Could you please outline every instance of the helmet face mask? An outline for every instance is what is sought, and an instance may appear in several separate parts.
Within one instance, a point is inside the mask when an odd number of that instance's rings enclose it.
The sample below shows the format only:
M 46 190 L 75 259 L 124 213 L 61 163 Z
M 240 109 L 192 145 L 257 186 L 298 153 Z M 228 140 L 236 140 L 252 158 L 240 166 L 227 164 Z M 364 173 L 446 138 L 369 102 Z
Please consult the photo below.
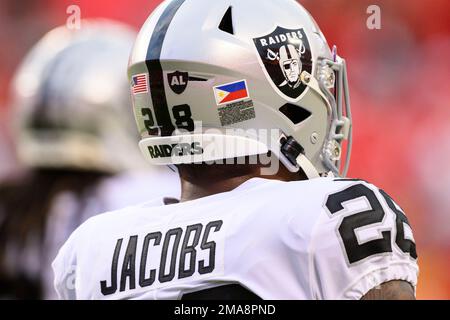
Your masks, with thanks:
M 331 123 L 328 138 L 324 144 L 323 161 L 333 174 L 346 177 L 349 168 L 352 144 L 352 119 L 346 65 L 345 60 L 337 56 L 336 47 L 334 47 L 333 51 L 336 61 L 331 60 L 324 58 L 319 58 L 320 66 L 317 71 L 317 76 L 320 88 L 327 98 L 331 109 Z M 347 146 L 346 155 L 343 161 L 341 160 L 342 156 L 343 142 L 347 140 Z M 331 92 L 330 87 L 333 89 Z
M 343 175 L 348 167 L 347 160 L 341 162 L 341 152 L 345 139 L 350 141 L 351 125 L 345 62 L 329 49 L 325 39 L 307 11 L 293 0 L 269 1 L 235 1 L 231 0 L 183 2 L 174 0 L 161 3 L 142 28 L 130 58 L 129 69 L 130 82 L 138 75 L 149 75 L 145 92 L 132 93 L 135 115 L 141 137 L 140 147 L 145 157 L 151 162 L 157 164 L 195 163 L 273 152 L 288 169 L 294 172 L 303 169 L 309 178 L 328 174 Z M 232 29 L 225 31 L 219 28 L 225 14 L 231 14 Z M 174 83 L 183 83 L 182 91 L 173 87 L 173 76 L 185 74 Z

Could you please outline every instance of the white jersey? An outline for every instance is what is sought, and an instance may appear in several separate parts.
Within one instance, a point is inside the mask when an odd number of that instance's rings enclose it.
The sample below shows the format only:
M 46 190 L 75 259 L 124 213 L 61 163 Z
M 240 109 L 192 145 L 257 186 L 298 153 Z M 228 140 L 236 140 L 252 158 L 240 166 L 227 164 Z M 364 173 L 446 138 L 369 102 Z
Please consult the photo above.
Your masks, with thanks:
M 165 205 L 161 199 L 139 206 L 130 207 L 91 218 L 73 233 L 61 250 L 53 263 L 56 289 L 60 298 L 69 299 L 156 299 L 227 298 L 258 297 L 264 299 L 358 299 L 375 287 L 390 280 L 404 280 L 416 287 L 418 271 L 414 240 L 407 220 L 400 208 L 382 191 L 364 181 L 321 178 L 308 181 L 286 182 L 253 178 L 232 191 L 187 202 Z
M 34 248 L 37 250 L 28 250 L 25 258 L 29 260 L 27 264 L 37 270 L 29 270 L 29 275 L 37 274 L 42 280 L 44 299 L 57 299 L 53 284 L 53 275 L 51 264 L 60 248 L 76 228 L 84 221 L 102 212 L 113 210 L 144 201 L 154 197 L 180 197 L 181 187 L 178 174 L 167 168 L 152 168 L 146 171 L 130 172 L 119 174 L 103 180 L 97 185 L 93 186 L 89 193 L 82 198 L 70 192 L 63 192 L 57 196 L 51 206 L 47 221 L 44 243 L 44 248 Z

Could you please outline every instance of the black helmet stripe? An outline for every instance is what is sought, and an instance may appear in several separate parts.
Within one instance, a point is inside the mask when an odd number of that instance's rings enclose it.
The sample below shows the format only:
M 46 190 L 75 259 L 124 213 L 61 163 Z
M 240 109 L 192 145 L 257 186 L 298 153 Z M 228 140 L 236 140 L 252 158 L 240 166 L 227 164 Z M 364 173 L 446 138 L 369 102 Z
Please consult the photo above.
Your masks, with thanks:
M 166 35 L 168 29 L 176 13 L 185 0 L 174 0 L 167 6 L 158 21 L 153 33 L 147 50 L 146 63 L 149 74 L 149 78 L 150 92 L 153 104 L 154 111 L 157 123 L 161 130 L 161 135 L 166 136 L 171 135 L 175 128 L 172 123 L 167 102 L 164 84 L 164 76 L 160 60 L 162 48 Z
M 292 57 L 289 46 L 287 44 L 286 47 L 285 46 L 287 53 L 287 57 L 289 60 L 293 58 Z

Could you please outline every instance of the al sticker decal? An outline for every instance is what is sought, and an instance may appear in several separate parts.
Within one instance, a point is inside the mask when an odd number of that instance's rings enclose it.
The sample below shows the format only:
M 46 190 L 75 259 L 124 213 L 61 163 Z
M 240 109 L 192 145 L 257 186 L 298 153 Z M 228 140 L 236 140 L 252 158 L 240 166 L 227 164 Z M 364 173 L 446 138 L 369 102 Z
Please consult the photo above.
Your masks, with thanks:
M 304 70 L 310 74 L 312 73 L 312 57 L 309 42 L 303 29 L 286 29 L 278 26 L 272 33 L 258 38 L 253 39 L 254 43 L 259 54 L 260 63 L 265 71 L 266 76 L 276 90 L 280 94 L 289 100 L 298 100 L 306 88 L 301 79 L 301 74 Z
M 189 75 L 188 72 L 184 72 L 177 71 L 170 73 L 167 74 L 169 85 L 173 92 L 179 95 L 183 93 L 187 87 L 189 79 Z

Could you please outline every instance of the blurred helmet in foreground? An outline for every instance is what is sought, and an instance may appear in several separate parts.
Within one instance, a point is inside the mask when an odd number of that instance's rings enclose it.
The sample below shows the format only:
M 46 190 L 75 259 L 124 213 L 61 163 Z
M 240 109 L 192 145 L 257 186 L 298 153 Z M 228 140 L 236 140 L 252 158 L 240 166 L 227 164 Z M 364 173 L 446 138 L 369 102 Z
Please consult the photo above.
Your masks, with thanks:
M 133 30 L 119 23 L 106 20 L 83 20 L 79 30 L 70 30 L 63 25 L 47 33 L 31 50 L 16 73 L 12 89 L 14 125 L 18 156 L 23 165 L 34 168 L 63 168 L 109 172 L 117 172 L 125 169 L 144 167 L 144 163 L 135 142 L 137 135 L 130 109 L 131 107 L 126 72 L 128 58 L 136 34 Z

